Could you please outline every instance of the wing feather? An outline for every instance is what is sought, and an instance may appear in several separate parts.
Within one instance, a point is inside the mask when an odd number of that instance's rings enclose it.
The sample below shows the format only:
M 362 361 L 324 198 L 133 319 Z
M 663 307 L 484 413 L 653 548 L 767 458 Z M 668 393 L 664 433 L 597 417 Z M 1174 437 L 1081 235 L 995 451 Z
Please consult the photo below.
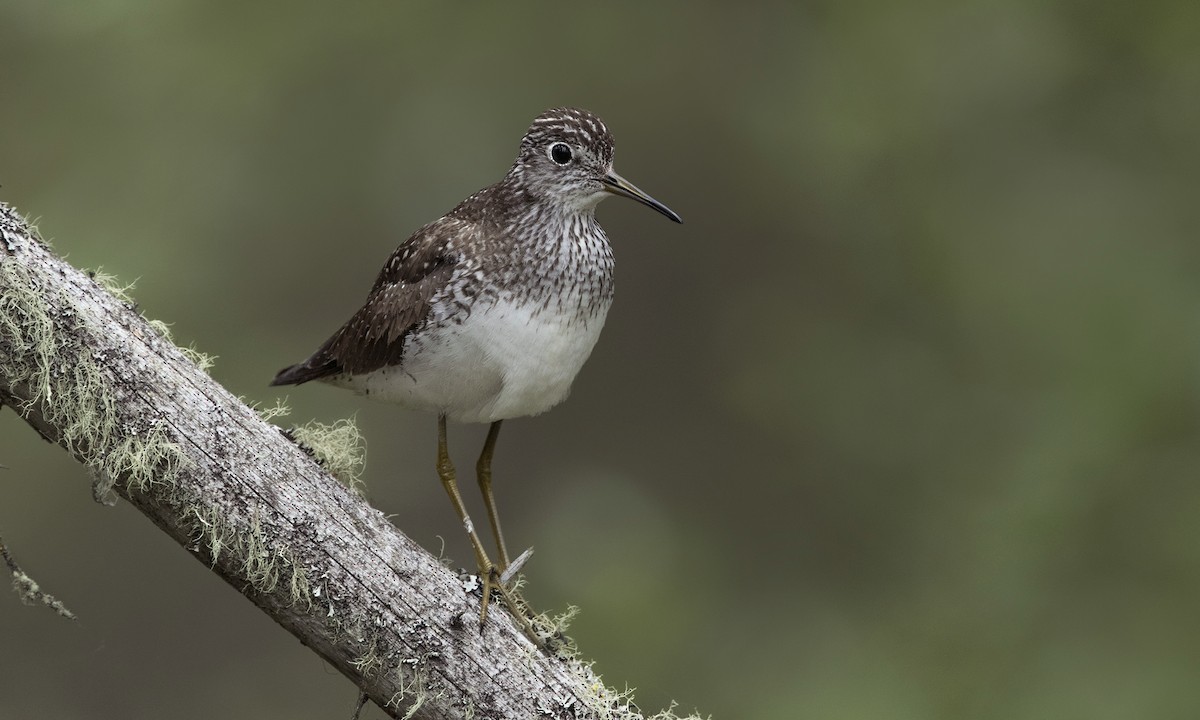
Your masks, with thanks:
M 407 336 L 424 322 L 430 313 L 434 296 L 448 284 L 459 261 L 451 242 L 477 229 L 462 220 L 446 217 L 424 227 L 399 246 L 387 260 L 362 307 L 305 361 L 281 370 L 270 385 L 298 384 L 344 373 L 360 374 L 401 363 L 404 343 Z

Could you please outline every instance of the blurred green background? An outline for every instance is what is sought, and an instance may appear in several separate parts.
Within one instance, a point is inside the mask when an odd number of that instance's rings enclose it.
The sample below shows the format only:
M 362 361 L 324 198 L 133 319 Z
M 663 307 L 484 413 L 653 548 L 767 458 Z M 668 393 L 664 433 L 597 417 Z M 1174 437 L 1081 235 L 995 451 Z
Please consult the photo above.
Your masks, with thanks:
M 571 631 L 610 684 L 635 686 L 644 710 L 676 701 L 717 718 L 1200 718 L 1200 246 L 1200 4 L 1189 2 L 419 3 L 50 2 L 11 0 L 0 5 L 0 198 L 29 216 L 73 263 L 138 281 L 134 294 L 148 316 L 172 322 L 177 341 L 219 356 L 212 375 L 237 395 L 269 404 L 286 394 L 295 422 L 356 416 L 367 438 L 370 499 L 422 545 L 467 564 L 471 556 L 434 473 L 435 419 L 322 386 L 268 389 L 274 371 L 303 357 L 358 306 L 386 255 L 411 232 L 505 172 L 528 121 L 548 106 L 578 104 L 604 116 L 617 137 L 617 169 L 685 217 L 680 227 L 633 203 L 612 199 L 598 210 L 617 252 L 618 296 L 603 336 L 568 402 L 546 416 L 507 423 L 496 457 L 497 490 L 511 546 L 535 548 L 527 595 L 538 608 L 583 607 Z M 29 572 L 81 616 L 75 625 L 0 593 L 0 718 L 349 717 L 356 690 L 131 509 L 93 504 L 85 471 L 6 411 L 0 422 L 0 529 Z M 452 427 L 451 452 L 468 469 L 482 441 L 483 427 Z

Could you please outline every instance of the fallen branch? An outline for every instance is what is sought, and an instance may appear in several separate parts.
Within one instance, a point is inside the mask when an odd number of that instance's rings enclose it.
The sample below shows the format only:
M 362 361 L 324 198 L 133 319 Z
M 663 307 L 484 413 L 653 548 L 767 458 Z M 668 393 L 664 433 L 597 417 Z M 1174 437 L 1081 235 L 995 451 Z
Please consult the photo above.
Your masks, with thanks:
M 127 302 L 53 254 L 14 210 L 0 202 L 0 399 L 46 438 L 60 445 L 91 470 L 98 498 L 114 491 L 348 678 L 393 718 L 641 718 L 626 696 L 608 690 L 579 659 L 536 648 L 501 607 L 494 606 L 484 627 L 479 628 L 479 591 L 438 563 L 347 487 L 336 481 L 284 434 L 216 383 Z

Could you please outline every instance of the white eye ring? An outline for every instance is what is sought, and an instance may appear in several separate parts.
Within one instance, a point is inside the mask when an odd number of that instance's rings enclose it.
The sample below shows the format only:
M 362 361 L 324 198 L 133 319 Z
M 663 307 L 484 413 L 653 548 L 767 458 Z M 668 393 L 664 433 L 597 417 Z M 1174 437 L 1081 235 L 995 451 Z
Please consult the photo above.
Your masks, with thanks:
M 551 145 L 548 150 L 548 154 L 551 160 L 559 165 L 566 165 L 570 163 L 573 158 L 573 153 L 571 147 L 565 143 L 557 142 Z

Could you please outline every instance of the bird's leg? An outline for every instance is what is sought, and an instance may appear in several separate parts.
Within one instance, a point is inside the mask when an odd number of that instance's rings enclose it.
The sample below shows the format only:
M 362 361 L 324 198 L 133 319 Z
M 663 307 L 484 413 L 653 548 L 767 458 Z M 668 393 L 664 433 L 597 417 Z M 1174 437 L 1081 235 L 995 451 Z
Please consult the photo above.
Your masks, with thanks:
M 437 472 L 450 499 L 468 535 L 474 550 L 483 585 L 483 595 L 480 621 L 482 625 L 486 618 L 493 576 L 498 580 L 499 574 L 487 555 L 476 533 L 472 522 L 466 510 L 457 486 L 455 470 L 449 456 L 447 446 L 446 420 L 445 415 L 439 415 L 438 426 L 438 447 Z
M 491 424 L 481 453 L 477 463 L 477 479 L 486 507 L 490 523 L 500 558 L 499 570 L 502 574 L 508 567 L 510 562 L 500 525 L 498 514 L 492 489 L 492 481 L 491 464 L 495 445 L 501 425 L 502 420 L 497 420 Z
M 457 486 L 454 468 L 449 456 L 447 446 L 446 419 L 444 415 L 439 415 L 439 432 L 437 472 L 472 543 L 483 584 L 483 595 L 480 621 L 481 627 L 486 620 L 491 591 L 494 589 L 498 591 L 508 606 L 511 613 L 531 640 L 540 645 L 544 642 L 537 636 L 521 605 L 513 594 L 500 580 L 500 574 L 487 555 L 467 513 Z

